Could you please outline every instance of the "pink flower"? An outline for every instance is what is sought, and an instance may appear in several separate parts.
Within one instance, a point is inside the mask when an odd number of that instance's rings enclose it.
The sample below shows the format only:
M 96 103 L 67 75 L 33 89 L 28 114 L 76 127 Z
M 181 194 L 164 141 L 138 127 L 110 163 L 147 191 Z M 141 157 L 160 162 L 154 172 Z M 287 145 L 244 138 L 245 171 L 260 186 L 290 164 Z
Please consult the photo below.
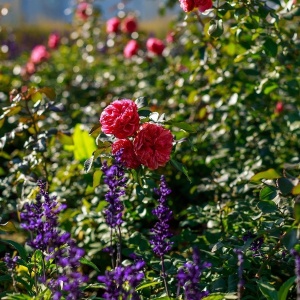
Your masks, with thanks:
M 147 50 L 155 54 L 160 55 L 161 55 L 165 47 L 165 46 L 162 40 L 155 38 L 149 38 L 146 43 Z
M 34 74 L 36 70 L 35 65 L 33 62 L 29 61 L 26 63 L 25 69 L 26 73 L 26 74 L 30 75 Z
M 129 58 L 136 54 L 138 52 L 139 48 L 138 44 L 136 40 L 130 40 L 126 45 L 124 49 L 124 56 L 127 58 Z
M 175 40 L 175 33 L 173 32 L 168 32 L 166 37 L 166 41 L 169 43 L 173 43 Z
M 194 0 L 178 0 L 180 1 L 180 5 L 182 9 L 186 12 L 192 12 L 190 11 L 194 10 L 195 6 Z
M 127 17 L 123 20 L 122 27 L 122 31 L 126 33 L 131 33 L 136 31 L 137 29 L 137 22 L 135 18 L 131 16 L 128 17 Z
M 127 168 L 130 168 L 134 169 L 138 168 L 141 164 L 139 160 L 134 151 L 133 145 L 131 141 L 127 139 L 122 139 L 118 140 L 112 144 L 112 153 L 114 154 L 120 150 L 123 149 L 123 152 L 121 158 L 122 161 Z
M 200 12 L 204 12 L 206 10 L 212 8 L 213 5 L 212 0 L 195 0 L 195 7 L 199 7 L 198 8 Z
M 84 21 L 88 18 L 87 9 L 88 11 L 89 4 L 86 2 L 82 2 L 80 3 L 79 3 L 76 10 L 76 14 L 78 18 Z
M 48 39 L 48 47 L 52 49 L 56 49 L 58 46 L 60 41 L 60 37 L 59 34 L 55 33 L 54 33 L 50 34 L 50 35 Z
M 157 167 L 163 166 L 170 160 L 170 156 L 172 149 L 173 137 L 170 131 L 158 125 L 149 123 L 145 123 L 140 130 L 136 136 L 134 142 L 134 150 L 141 163 L 147 167 L 153 170 L 159 168 Z
M 127 99 L 123 99 L 121 100 L 117 100 L 112 103 L 105 108 L 100 117 L 100 122 L 102 126 L 102 131 L 107 134 L 112 134 L 119 139 L 123 139 L 133 135 L 137 131 L 139 127 L 139 118 L 137 105 L 131 100 Z
M 278 114 L 282 113 L 284 109 L 284 103 L 280 101 L 278 102 L 277 103 L 275 109 L 275 113 Z
M 112 17 L 114 18 L 109 19 L 106 24 L 106 32 L 109 33 L 114 33 L 118 32 L 120 25 L 120 19 L 116 17 Z
M 49 54 L 45 46 L 41 45 L 38 45 L 34 47 L 31 53 L 30 60 L 32 63 L 37 64 L 42 62 L 43 61 L 48 59 L 50 55 Z

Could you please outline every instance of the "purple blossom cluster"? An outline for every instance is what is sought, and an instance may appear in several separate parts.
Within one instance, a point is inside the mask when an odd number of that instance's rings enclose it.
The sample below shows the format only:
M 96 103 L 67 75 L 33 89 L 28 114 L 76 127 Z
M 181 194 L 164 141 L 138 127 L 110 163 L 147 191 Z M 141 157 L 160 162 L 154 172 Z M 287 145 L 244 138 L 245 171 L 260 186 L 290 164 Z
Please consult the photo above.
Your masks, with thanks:
M 141 299 L 135 291 L 135 289 L 140 282 L 141 282 L 144 277 L 143 269 L 146 263 L 142 260 L 138 260 L 138 261 L 131 265 L 127 266 L 119 266 L 114 269 L 110 271 L 107 270 L 103 276 L 98 276 L 98 280 L 106 285 L 106 290 L 102 297 L 105 299 L 110 300 L 128 299 L 130 295 L 132 300 L 136 300 Z
M 17 261 L 21 258 L 18 256 L 16 256 L 12 258 L 9 253 L 6 253 L 3 259 L 4 262 L 8 270 L 11 272 L 14 270 L 17 265 Z
M 73 239 L 71 239 L 70 233 L 62 232 L 58 227 L 58 215 L 66 206 L 58 203 L 55 197 L 50 197 L 46 189 L 46 184 L 39 180 L 38 185 L 40 189 L 35 203 L 26 203 L 21 214 L 21 227 L 30 232 L 31 237 L 28 243 L 33 249 L 43 251 L 46 260 L 54 260 L 57 267 L 56 278 L 52 276 L 48 278 L 46 273 L 38 280 L 47 285 L 54 295 L 52 299 L 57 300 L 63 298 L 69 300 L 79 299 L 83 295 L 79 287 L 88 280 L 87 276 L 81 274 L 78 270 L 80 264 L 79 260 L 84 256 L 84 250 L 78 247 Z
M 199 285 L 200 278 L 204 269 L 211 267 L 211 263 L 205 262 L 201 263 L 199 250 L 195 247 L 193 250 L 193 260 L 191 263 L 190 261 L 185 263 L 182 268 L 180 268 L 177 275 L 179 289 L 181 286 L 184 290 L 185 300 L 196 300 L 194 299 L 200 300 L 208 295 L 210 293 L 207 291 L 201 291 Z
M 127 179 L 124 175 L 125 173 L 123 164 L 121 160 L 122 150 L 119 150 L 114 156 L 115 162 L 110 166 L 107 165 L 107 162 L 104 162 L 101 168 L 105 176 L 104 181 L 108 186 L 109 189 L 105 196 L 105 199 L 108 203 L 108 207 L 104 211 L 106 222 L 112 229 L 121 225 L 123 221 L 122 218 L 122 214 L 124 207 L 119 198 L 125 194 L 126 183 Z
M 162 174 L 159 188 L 154 190 L 159 197 L 158 202 L 158 206 L 151 212 L 159 219 L 151 230 L 152 236 L 150 243 L 153 247 L 153 252 L 161 258 L 168 252 L 171 250 L 173 244 L 169 239 L 172 235 L 169 228 L 169 223 L 172 217 L 172 212 L 167 205 L 167 196 L 172 192 L 168 187 L 164 176 Z
M 264 236 L 258 237 L 254 234 L 250 232 L 246 232 L 248 233 L 244 234 L 243 239 L 244 242 L 248 241 L 249 239 L 253 239 L 253 240 L 250 245 L 249 249 L 254 252 L 254 256 L 258 256 L 261 255 L 260 252 L 261 247 L 264 242 Z

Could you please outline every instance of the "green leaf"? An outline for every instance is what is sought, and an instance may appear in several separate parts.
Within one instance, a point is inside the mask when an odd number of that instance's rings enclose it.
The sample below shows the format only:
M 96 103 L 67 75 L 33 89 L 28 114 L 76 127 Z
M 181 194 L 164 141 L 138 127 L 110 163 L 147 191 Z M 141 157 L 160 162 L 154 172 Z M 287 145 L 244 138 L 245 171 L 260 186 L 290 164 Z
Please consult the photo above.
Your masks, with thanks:
M 40 91 L 38 92 L 42 93 L 47 96 L 50 100 L 54 100 L 56 98 L 56 94 L 54 89 L 53 88 L 45 87 L 38 90 Z
M 297 185 L 293 187 L 292 192 L 293 195 L 297 195 L 300 194 L 300 184 L 297 184 Z
M 260 192 L 260 200 L 273 200 L 277 195 L 277 191 L 275 187 L 271 186 L 267 186 L 263 188 Z
M 258 281 L 257 283 L 261 292 L 266 299 L 269 300 L 278 300 L 278 294 L 274 287 L 270 284 L 266 282 Z
M 295 200 L 295 202 L 293 212 L 295 220 L 299 223 L 300 223 L 300 196 L 297 196 Z
M 103 172 L 100 170 L 96 170 L 93 175 L 93 188 L 97 188 L 95 187 L 99 186 Z
M 17 232 L 18 230 L 15 226 L 13 222 L 9 221 L 3 224 L 0 224 L 0 230 L 7 232 Z
M 293 184 L 288 178 L 282 177 L 277 180 L 277 185 L 280 191 L 283 195 L 287 195 L 290 194 L 293 189 L 294 185 Z
M 11 276 L 7 274 L 8 275 L 4 275 L 0 276 L 0 282 L 9 281 L 13 280 L 12 279 Z
M 84 163 L 84 170 L 87 174 L 89 172 L 93 164 L 94 157 L 92 156 L 91 158 L 87 159 Z
M 193 133 L 197 132 L 198 125 L 194 124 L 194 125 L 186 123 L 187 122 L 175 122 L 169 121 L 167 122 L 166 123 L 166 124 L 174 126 L 179 128 L 183 130 L 188 132 Z
M 216 38 L 220 37 L 223 33 L 223 24 L 222 19 L 216 20 L 217 19 L 212 19 L 210 22 L 210 27 L 209 25 L 208 33 L 211 37 Z
M 278 292 L 278 300 L 286 300 L 288 293 L 291 287 L 295 282 L 296 278 L 296 276 L 290 278 L 282 284 Z
M 275 57 L 277 55 L 278 47 L 276 43 L 277 42 L 275 42 L 270 38 L 266 38 L 264 45 L 264 48 L 267 54 L 273 57 Z
M 33 102 L 37 102 L 42 99 L 42 94 L 37 91 L 37 92 L 32 93 L 31 98 L 33 101 Z
M 89 132 L 90 135 L 95 131 L 99 129 L 101 126 L 100 122 L 96 124 L 91 128 L 91 130 Z
M 190 176 L 189 178 L 188 172 L 184 165 L 177 161 L 172 158 L 171 157 L 171 162 L 175 168 L 181 172 L 186 176 L 190 183 L 192 182 Z
M 97 266 L 92 262 L 89 260 L 85 258 L 81 258 L 80 261 L 80 263 L 91 266 L 93 269 L 100 273 L 101 272 Z
M 74 147 L 74 153 L 75 159 L 79 161 L 83 161 L 89 158 L 96 149 L 95 139 L 91 137 L 87 131 L 81 129 L 81 124 L 77 124 L 75 127 L 73 135 Z
M 138 109 L 140 109 L 148 106 L 148 102 L 145 97 L 138 97 L 135 101 L 136 106 L 137 104 Z
M 277 173 L 277 171 L 273 169 L 269 169 L 266 171 L 260 172 L 256 174 L 250 178 L 250 181 L 258 181 L 262 179 L 276 179 L 281 177 L 281 175 Z
M 0 242 L 2 242 L 10 245 L 15 248 L 18 252 L 21 258 L 25 261 L 27 261 L 27 253 L 24 247 L 20 244 L 14 241 L 8 240 L 0 240 Z
M 137 286 L 136 291 L 141 290 L 145 288 L 154 286 L 161 283 L 162 282 L 150 281 L 152 282 L 146 281 L 148 282 L 143 282 Z
M 260 201 L 257 205 L 260 210 L 265 214 L 269 214 L 274 212 L 277 211 L 277 207 L 275 203 L 272 201 Z

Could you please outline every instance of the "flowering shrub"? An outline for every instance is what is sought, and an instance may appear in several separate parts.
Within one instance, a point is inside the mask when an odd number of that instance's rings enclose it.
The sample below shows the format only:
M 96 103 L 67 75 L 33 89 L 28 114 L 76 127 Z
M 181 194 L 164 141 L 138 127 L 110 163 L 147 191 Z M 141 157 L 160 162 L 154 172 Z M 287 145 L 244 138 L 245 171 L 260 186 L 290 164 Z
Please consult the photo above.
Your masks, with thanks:
M 294 300 L 299 292 L 299 226 L 300 219 L 299 196 L 299 81 L 299 5 L 293 1 L 185 1 L 169 0 L 164 5 L 179 8 L 177 17 L 169 24 L 161 23 L 148 25 L 131 12 L 125 2 L 115 7 L 118 18 L 110 31 L 95 1 L 79 1 L 74 10 L 74 21 L 68 32 L 56 32 L 62 37 L 58 48 L 48 43 L 50 30 L 37 37 L 38 28 L 34 28 L 34 35 L 18 33 L 1 25 L 0 69 L 0 208 L 1 251 L 0 268 L 0 299 L 99 299 L 103 298 L 156 299 L 241 299 Z M 36 61 L 30 60 L 31 52 L 37 44 L 41 50 Z M 6 7 L 0 7 L 0 18 L 5 17 Z M 161 14 L 168 7 L 160 7 Z M 41 182 L 48 183 L 41 188 Z

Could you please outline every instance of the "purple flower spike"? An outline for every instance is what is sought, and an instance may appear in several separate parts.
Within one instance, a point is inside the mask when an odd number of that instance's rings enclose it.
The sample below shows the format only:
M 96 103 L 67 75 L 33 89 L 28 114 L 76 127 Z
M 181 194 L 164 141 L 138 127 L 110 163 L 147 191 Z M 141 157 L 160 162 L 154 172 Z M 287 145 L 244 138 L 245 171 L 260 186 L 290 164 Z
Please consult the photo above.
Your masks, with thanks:
M 189 262 L 185 263 L 181 269 L 179 269 L 177 276 L 179 287 L 183 287 L 184 291 L 185 300 L 196 300 L 194 299 L 200 300 L 208 295 L 210 293 L 207 291 L 200 291 L 199 284 L 200 278 L 204 269 L 211 267 L 211 263 L 205 262 L 201 263 L 199 250 L 195 247 L 193 250 L 193 262 Z
M 142 260 L 138 260 L 135 264 L 128 266 L 119 266 L 114 269 L 110 271 L 106 271 L 104 276 L 98 276 L 98 281 L 105 283 L 106 287 L 106 290 L 103 296 L 104 299 L 111 300 L 128 299 L 130 295 L 132 300 L 136 300 L 141 299 L 135 291 L 135 289 L 140 282 L 141 282 L 144 277 L 143 269 L 146 263 Z
M 45 189 L 46 184 L 40 181 L 38 183 L 40 190 L 35 203 L 26 203 L 21 214 L 21 227 L 26 230 L 30 231 L 32 238 L 28 243 L 34 250 L 42 250 L 46 260 L 53 259 L 56 263 L 57 267 L 57 278 L 53 279 L 44 271 L 46 276 L 42 276 L 39 280 L 49 288 L 52 292 L 52 298 L 58 300 L 62 298 L 67 299 L 74 300 L 82 298 L 82 293 L 80 289 L 81 285 L 88 280 L 87 276 L 81 274 L 78 270 L 80 264 L 80 260 L 84 255 L 84 250 L 78 247 L 73 239 L 71 239 L 70 233 L 65 233 L 60 230 L 58 226 L 58 214 L 66 207 L 57 202 L 55 197 L 50 197 L 48 193 Z
M 158 222 L 154 226 L 152 230 L 151 229 L 152 237 L 150 243 L 153 247 L 153 252 L 158 256 L 162 258 L 165 254 L 171 250 L 173 243 L 168 240 L 172 235 L 169 228 L 169 223 L 172 217 L 172 211 L 168 208 L 167 203 L 167 196 L 172 192 L 167 186 L 166 181 L 164 176 L 161 176 L 161 181 L 159 189 L 155 189 L 156 194 L 161 198 L 158 199 L 159 205 L 152 211 L 154 215 L 158 218 Z
M 125 174 L 124 169 L 123 163 L 121 161 L 122 150 L 116 153 L 114 159 L 115 157 L 115 163 L 111 166 L 107 166 L 106 162 L 103 163 L 102 170 L 105 176 L 104 183 L 108 184 L 109 191 L 105 194 L 105 199 L 108 203 L 108 207 L 104 211 L 106 222 L 111 228 L 119 227 L 123 222 L 122 218 L 122 214 L 124 207 L 119 198 L 125 194 L 126 183 L 127 179 L 124 175 Z

